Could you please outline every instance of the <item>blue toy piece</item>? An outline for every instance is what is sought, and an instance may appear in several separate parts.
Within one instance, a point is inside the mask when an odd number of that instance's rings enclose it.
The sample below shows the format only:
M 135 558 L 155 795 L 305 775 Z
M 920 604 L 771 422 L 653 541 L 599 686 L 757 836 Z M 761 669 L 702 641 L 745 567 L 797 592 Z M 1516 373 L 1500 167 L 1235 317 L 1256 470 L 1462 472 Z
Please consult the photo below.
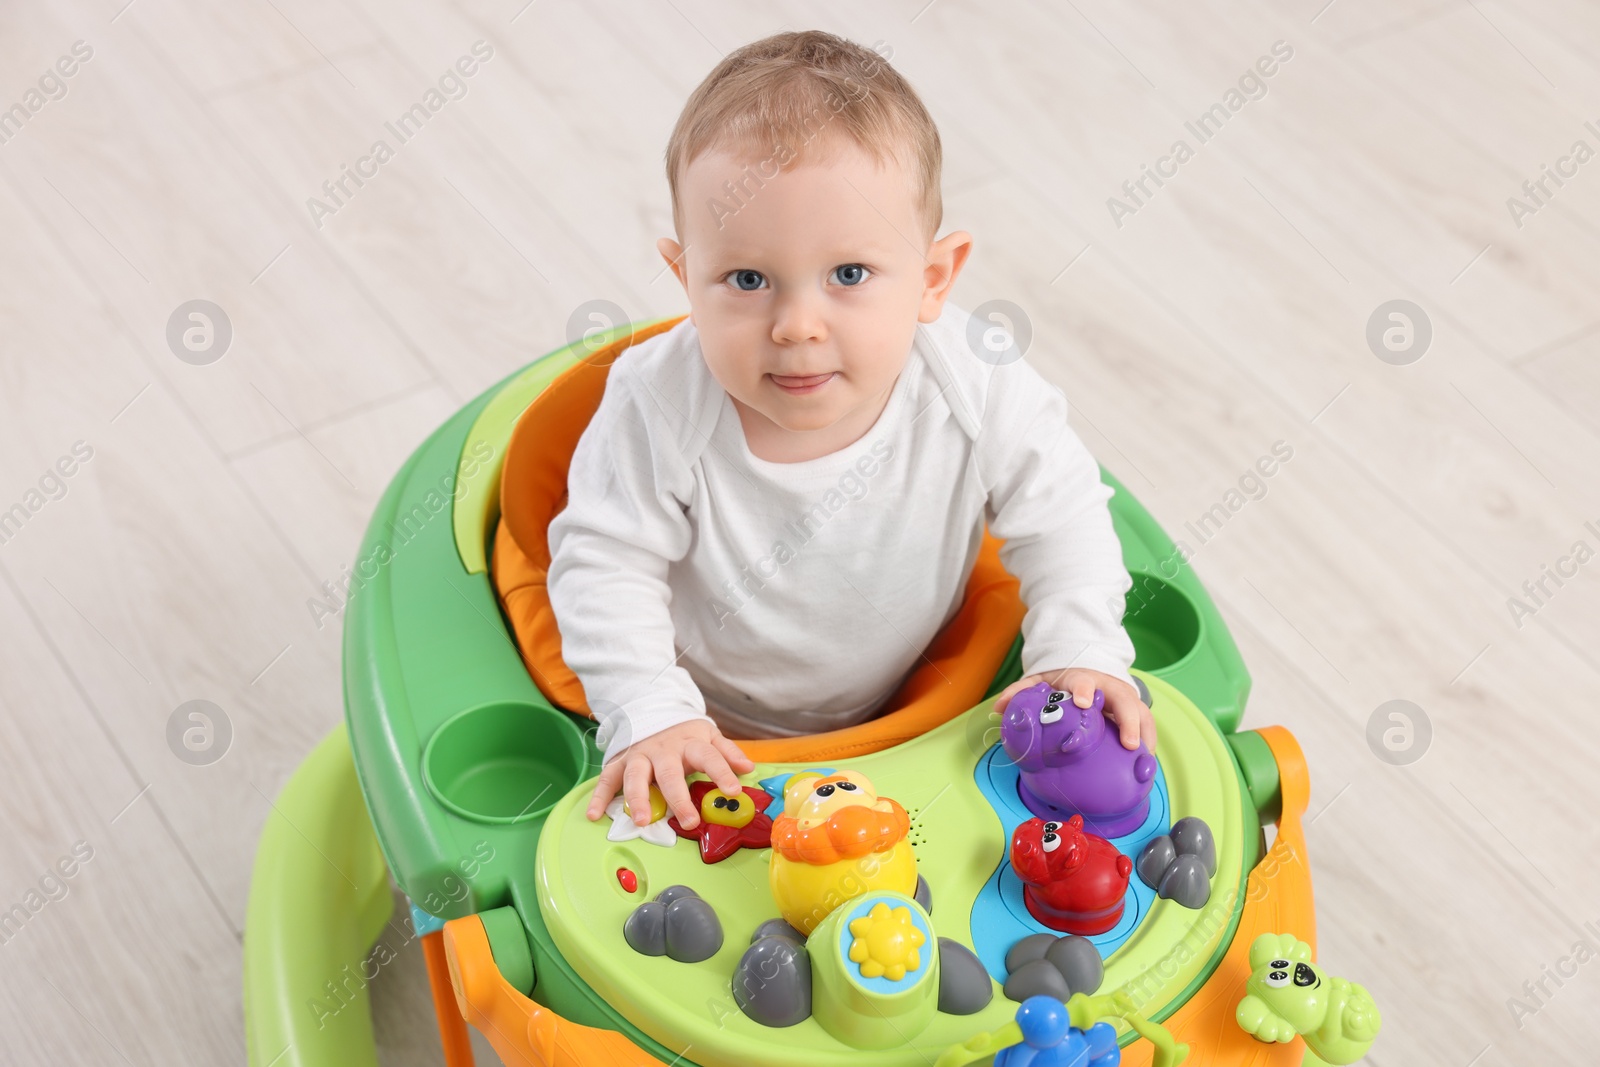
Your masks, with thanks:
M 758 780 L 758 786 L 773 798 L 772 803 L 762 812 L 775 820 L 783 811 L 785 786 L 795 773 L 815 773 L 823 775 L 831 774 L 835 768 L 831 767 L 817 767 L 795 772 L 790 772 Z
M 417 938 L 443 930 L 444 920 L 428 913 L 407 898 L 414 929 Z
M 993 1061 L 994 1067 L 1116 1067 L 1121 1063 L 1115 1028 L 1104 1022 L 1096 1022 L 1086 1032 L 1072 1026 L 1065 1002 L 1043 995 L 1027 998 L 1017 1010 L 1015 1019 L 1022 1032 L 1023 1043 L 1006 1047 L 996 1054 Z

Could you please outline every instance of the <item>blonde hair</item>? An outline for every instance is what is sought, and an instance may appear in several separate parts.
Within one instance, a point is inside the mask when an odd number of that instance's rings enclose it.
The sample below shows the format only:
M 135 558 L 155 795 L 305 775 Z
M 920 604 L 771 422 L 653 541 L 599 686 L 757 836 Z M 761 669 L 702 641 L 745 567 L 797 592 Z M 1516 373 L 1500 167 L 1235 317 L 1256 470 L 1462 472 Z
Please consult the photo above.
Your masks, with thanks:
M 941 147 L 938 130 L 914 89 L 888 64 L 886 56 L 828 32 L 810 30 L 778 33 L 746 45 L 727 55 L 690 95 L 668 142 L 665 159 L 675 225 L 682 234 L 679 176 L 692 161 L 710 150 L 721 149 L 762 160 L 757 172 L 746 166 L 744 177 L 729 188 L 735 203 L 785 168 L 803 159 L 823 132 L 844 133 L 879 164 L 899 160 L 914 177 L 918 208 L 931 239 L 942 222 Z

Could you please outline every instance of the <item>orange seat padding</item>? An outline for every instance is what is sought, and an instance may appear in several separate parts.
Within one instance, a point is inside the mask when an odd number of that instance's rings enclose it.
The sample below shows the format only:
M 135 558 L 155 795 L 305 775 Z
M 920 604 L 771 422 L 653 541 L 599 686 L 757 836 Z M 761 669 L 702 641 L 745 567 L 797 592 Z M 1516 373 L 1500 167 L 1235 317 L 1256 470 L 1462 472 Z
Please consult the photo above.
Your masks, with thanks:
M 501 513 L 491 560 L 491 575 L 523 659 L 539 690 L 557 707 L 592 717 L 580 680 L 562 659 L 560 634 L 545 585 L 550 559 L 546 528 L 567 501 L 567 472 L 580 436 L 600 403 L 611 364 L 629 346 L 675 326 L 682 317 L 638 330 L 593 352 L 556 377 L 532 402 L 517 422 L 506 450 L 501 487 Z M 810 762 L 867 754 L 904 742 L 946 722 L 981 702 L 1016 638 L 1024 613 L 1017 579 L 1004 570 L 999 557 L 1001 540 L 986 531 L 959 610 L 925 651 L 922 663 L 907 676 L 878 717 L 847 728 L 812 735 L 773 739 L 735 739 L 750 758 L 760 762 Z

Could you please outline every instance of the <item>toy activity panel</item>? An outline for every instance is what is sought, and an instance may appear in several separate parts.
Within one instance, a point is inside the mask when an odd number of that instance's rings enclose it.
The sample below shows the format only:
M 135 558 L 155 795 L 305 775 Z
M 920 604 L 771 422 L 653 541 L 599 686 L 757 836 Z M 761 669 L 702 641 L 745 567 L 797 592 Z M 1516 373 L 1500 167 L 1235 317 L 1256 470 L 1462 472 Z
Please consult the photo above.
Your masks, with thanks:
M 652 822 L 637 827 L 619 797 L 597 823 L 584 816 L 590 785 L 576 787 L 552 808 L 535 860 L 538 905 L 555 944 L 587 984 L 650 1037 L 708 1067 L 763 1062 L 778 1065 L 925 1064 L 977 1033 L 1006 1025 L 1030 996 L 1132 990 L 1145 1017 L 1159 1019 L 1211 970 L 1237 919 L 1246 861 L 1253 860 L 1257 826 L 1226 744 L 1198 709 L 1171 686 L 1146 676 L 1161 743 L 1137 803 L 1112 788 L 1099 793 L 1132 828 L 1110 839 L 1094 834 L 1095 798 L 1063 796 L 1097 761 L 1074 759 L 1048 798 L 1086 801 L 1091 815 L 1061 810 L 1022 786 L 1029 767 L 1048 773 L 986 702 L 938 729 L 890 750 L 826 765 L 761 764 L 739 796 L 725 796 L 706 782 L 691 782 L 702 820 L 693 832 L 682 831 L 654 792 Z M 1081 710 L 1044 687 L 1032 705 L 1018 693 L 1011 705 L 1059 752 L 1054 713 Z M 1112 733 L 1104 762 L 1125 761 L 1128 782 L 1137 784 L 1134 760 Z M 1030 892 L 1037 895 L 1048 923 L 1031 911 Z M 1199 899 L 1192 869 L 1206 869 Z

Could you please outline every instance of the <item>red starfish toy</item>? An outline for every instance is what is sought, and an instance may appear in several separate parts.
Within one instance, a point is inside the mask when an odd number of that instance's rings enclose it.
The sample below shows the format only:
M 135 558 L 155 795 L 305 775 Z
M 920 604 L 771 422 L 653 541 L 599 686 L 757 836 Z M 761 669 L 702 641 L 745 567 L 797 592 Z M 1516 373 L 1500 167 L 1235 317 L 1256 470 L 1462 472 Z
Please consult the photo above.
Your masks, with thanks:
M 698 840 L 702 861 L 708 864 L 720 862 L 741 848 L 771 848 L 772 819 L 763 812 L 771 802 L 771 796 L 760 789 L 744 786 L 741 795 L 727 795 L 709 781 L 701 780 L 689 783 L 690 797 L 700 812 L 700 821 L 693 830 L 685 830 L 674 815 L 669 817 L 669 825 L 680 837 Z

